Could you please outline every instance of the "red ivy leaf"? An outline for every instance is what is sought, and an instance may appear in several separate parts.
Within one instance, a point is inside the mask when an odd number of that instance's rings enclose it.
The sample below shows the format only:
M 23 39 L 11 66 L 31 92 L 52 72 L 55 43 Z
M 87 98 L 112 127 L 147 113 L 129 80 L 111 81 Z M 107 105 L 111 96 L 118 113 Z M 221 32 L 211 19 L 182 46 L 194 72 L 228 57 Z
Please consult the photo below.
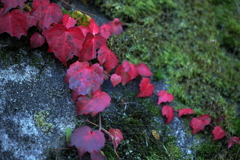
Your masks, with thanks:
M 41 47 L 44 43 L 45 41 L 45 38 L 39 33 L 37 32 L 33 34 L 30 39 L 30 46 L 31 50 L 33 48 Z
M 112 83 L 113 87 L 114 87 L 121 82 L 121 76 L 116 75 L 118 74 L 113 74 L 110 79 L 110 80 Z
M 94 36 L 92 33 L 88 32 L 86 36 L 85 40 L 82 46 L 82 49 L 80 51 L 78 55 L 79 59 L 79 61 L 88 61 L 93 59 L 96 58 L 96 50 L 103 46 L 107 46 L 106 41 L 106 39 L 100 35 Z
M 93 152 L 90 154 L 91 160 L 105 160 L 106 156 L 105 158 L 105 154 L 104 156 L 101 151 L 96 152 L 95 150 L 94 152 Z
M 108 73 L 117 66 L 118 62 L 118 60 L 115 54 L 106 46 L 102 46 L 98 51 L 98 57 L 97 57 L 99 61 L 99 63 L 105 67 L 107 72 Z
M 212 140 L 215 140 L 222 139 L 225 135 L 226 132 L 219 126 L 218 126 L 214 127 L 214 128 L 212 132 L 213 136 L 214 134 L 214 139 Z
M 229 148 L 234 145 L 238 143 L 236 142 L 239 142 L 240 141 L 240 137 L 237 137 L 235 136 L 230 139 L 228 139 L 228 148 Z
M 109 107 L 111 99 L 111 98 L 107 93 L 103 92 L 102 92 L 98 90 L 99 91 L 97 91 L 93 93 L 93 97 L 91 99 L 87 96 L 81 96 L 78 98 L 77 105 L 78 106 L 77 111 L 77 115 L 90 114 L 93 116 L 94 116 L 98 113 L 103 111 L 106 107 Z
M 76 27 L 72 27 L 68 29 L 63 25 L 61 24 L 56 24 L 46 33 L 44 33 L 45 36 L 49 46 L 48 52 L 53 52 L 56 58 L 58 58 L 66 67 L 66 62 L 72 58 L 73 58 L 74 55 L 77 55 L 81 48 L 83 43 L 84 37 L 81 30 L 80 29 Z
M 112 136 L 113 137 L 109 137 L 109 139 L 112 143 L 114 147 L 115 152 L 116 150 L 116 149 L 123 139 L 123 135 L 121 131 L 119 129 L 115 129 L 111 128 L 109 131 L 109 132 Z
M 36 0 L 32 2 L 33 8 L 31 12 L 31 15 L 35 16 L 39 21 L 38 25 L 43 31 L 45 28 L 49 28 L 52 23 L 54 23 L 56 24 L 61 21 L 63 16 L 62 11 L 58 4 L 54 3 L 50 3 L 49 0 Z
M 224 120 L 226 117 L 227 116 L 220 116 L 222 117 L 218 117 L 216 120 L 216 122 L 217 124 Z
M 112 34 L 117 35 L 117 36 L 121 34 L 123 31 L 123 27 L 122 29 L 123 23 L 121 22 L 120 21 L 118 18 L 114 18 L 114 20 L 109 22 L 109 23 L 112 28 Z
M 112 27 L 108 24 L 104 23 L 101 27 L 100 25 L 100 35 L 101 35 L 106 39 L 107 39 L 111 36 L 112 32 Z
M 206 114 L 207 115 L 201 115 L 197 118 L 192 118 L 191 123 L 190 121 L 190 125 L 193 129 L 192 134 L 194 134 L 204 129 L 206 125 L 209 125 L 211 121 L 211 117 L 210 116 Z
M 170 106 L 166 105 L 162 107 L 162 115 L 165 115 L 167 119 L 166 124 L 170 123 L 174 117 L 174 108 Z
M 99 33 L 99 27 L 95 22 L 94 18 L 93 17 L 90 21 L 89 26 L 90 29 L 92 34 L 95 35 Z
M 87 33 L 92 31 L 90 29 L 87 25 L 87 27 L 81 25 L 76 27 L 80 28 L 84 36 L 85 38 L 87 34 Z
M 67 28 L 67 29 L 75 26 L 76 22 L 76 20 L 68 15 L 69 14 L 64 14 L 62 20 L 63 25 Z
M 186 108 L 184 109 L 180 109 L 178 110 L 179 114 L 178 116 L 179 118 L 183 115 L 189 114 L 193 114 L 195 112 L 190 108 Z
M 91 94 L 98 90 L 103 82 L 104 80 L 104 76 L 103 69 L 98 66 L 98 64 L 95 64 L 91 66 L 89 66 L 88 62 L 76 62 L 71 65 L 67 72 L 67 74 L 65 80 L 68 80 L 69 84 L 69 88 L 73 90 L 79 95 L 84 95 Z
M 70 142 L 67 147 L 71 147 L 75 146 L 77 148 L 79 157 L 80 158 L 82 157 L 84 153 L 89 152 L 89 153 L 98 152 L 100 151 L 103 146 L 104 148 L 105 143 L 105 139 L 104 135 L 101 131 L 97 130 L 92 131 L 90 127 L 86 126 L 83 126 L 73 131 L 73 132 L 70 138 Z
M 22 8 L 24 6 L 24 2 L 26 2 L 26 0 L 1 0 L 1 1 L 4 5 L 3 11 L 2 14 L 3 15 L 13 8 L 15 8 L 19 6 Z
M 152 73 L 150 69 L 147 65 L 143 63 L 138 63 L 140 64 L 136 65 L 136 67 L 138 71 L 138 73 L 142 76 L 152 76 Z
M 14 9 L 14 10 L 3 15 L 0 15 L 0 34 L 6 32 L 10 34 L 12 36 L 19 38 L 19 40 L 22 35 L 27 35 L 27 31 L 29 27 L 28 26 L 28 20 L 26 16 L 22 11 L 18 9 Z
M 174 96 L 170 93 L 169 94 L 166 90 L 163 90 L 159 91 L 157 95 L 159 96 L 158 99 L 158 104 L 162 103 L 163 102 L 172 102 L 174 100 Z
M 150 83 L 150 79 L 148 78 L 143 78 L 140 83 L 139 85 L 140 87 L 140 93 L 136 96 L 139 97 L 149 97 L 153 94 L 154 90 L 154 85 Z

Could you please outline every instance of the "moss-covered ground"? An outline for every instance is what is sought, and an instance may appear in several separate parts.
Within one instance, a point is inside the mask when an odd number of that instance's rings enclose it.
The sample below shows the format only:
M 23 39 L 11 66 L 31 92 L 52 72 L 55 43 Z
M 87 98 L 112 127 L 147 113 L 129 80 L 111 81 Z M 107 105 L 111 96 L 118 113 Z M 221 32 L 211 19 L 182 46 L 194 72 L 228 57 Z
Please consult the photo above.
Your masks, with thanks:
M 196 116 L 203 114 L 209 114 L 214 122 L 220 116 L 228 117 L 222 122 L 221 126 L 228 132 L 229 136 L 240 136 L 240 121 L 237 116 L 240 105 L 240 73 L 240 2 L 235 0 L 228 0 L 224 1 L 214 0 L 194 0 L 190 1 L 166 0 L 149 0 L 145 1 L 137 0 L 130 1 L 126 0 L 96 0 L 94 4 L 99 6 L 103 12 L 111 18 L 118 18 L 125 23 L 125 30 L 121 36 L 109 38 L 109 46 L 117 55 L 122 60 L 126 59 L 135 64 L 142 62 L 147 63 L 154 72 L 154 80 L 158 80 L 165 79 L 169 85 L 169 92 L 175 95 L 176 109 L 190 107 L 196 112 Z M 197 148 L 196 157 L 199 159 L 224 159 L 238 156 L 239 146 L 236 146 L 228 150 L 225 139 L 221 142 L 207 142 L 209 147 L 215 148 L 216 152 L 209 153 L 205 157 L 204 145 Z M 211 137 L 211 132 L 205 136 Z

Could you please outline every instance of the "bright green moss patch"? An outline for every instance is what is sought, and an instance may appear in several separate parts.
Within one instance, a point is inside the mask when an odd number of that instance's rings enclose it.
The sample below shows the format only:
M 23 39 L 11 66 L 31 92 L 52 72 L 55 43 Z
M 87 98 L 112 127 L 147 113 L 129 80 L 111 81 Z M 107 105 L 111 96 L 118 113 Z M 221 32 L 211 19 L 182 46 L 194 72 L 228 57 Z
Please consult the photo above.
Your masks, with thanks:
M 49 115 L 49 113 L 45 111 L 42 110 L 38 112 L 34 115 L 36 125 L 38 125 L 36 126 L 42 129 L 42 131 L 43 131 L 48 134 L 50 134 L 52 131 L 53 127 L 54 127 L 52 123 L 48 123 L 46 120 Z

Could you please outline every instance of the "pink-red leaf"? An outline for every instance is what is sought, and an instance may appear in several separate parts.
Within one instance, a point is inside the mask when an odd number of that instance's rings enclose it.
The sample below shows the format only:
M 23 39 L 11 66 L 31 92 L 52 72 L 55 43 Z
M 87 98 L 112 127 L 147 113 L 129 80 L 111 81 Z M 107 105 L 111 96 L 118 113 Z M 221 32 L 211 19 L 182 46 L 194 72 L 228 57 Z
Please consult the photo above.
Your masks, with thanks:
M 81 48 L 84 40 L 84 37 L 81 30 L 80 29 L 76 27 L 72 27 L 68 29 L 63 25 L 61 24 L 56 24 L 47 32 L 47 36 L 45 32 L 47 42 L 49 46 L 48 52 L 53 52 L 56 58 L 58 58 L 66 67 L 66 62 L 72 58 L 73 58 L 74 55 L 77 55 Z
M 63 17 L 62 22 L 63 24 L 67 29 L 75 26 L 76 22 L 76 20 L 68 15 L 69 14 L 64 14 Z
M 154 90 L 154 85 L 150 83 L 150 79 L 148 78 L 143 78 L 140 83 L 139 85 L 140 87 L 140 93 L 136 96 L 139 97 L 149 97 L 153 94 Z
M 80 28 L 84 36 L 85 38 L 88 32 L 91 32 L 91 30 L 88 26 L 86 27 L 81 25 L 76 27 Z
M 237 142 L 240 142 L 240 137 L 237 137 L 235 136 L 230 139 L 228 139 L 228 148 L 229 148 L 234 145 L 239 143 Z
M 116 149 L 123 139 L 123 135 L 121 131 L 119 129 L 115 129 L 111 128 L 109 131 L 109 133 L 110 133 L 112 137 L 109 137 L 109 139 L 112 143 L 114 147 L 115 152 L 116 150 Z
M 190 108 L 186 108 L 184 109 L 179 109 L 178 112 L 179 113 L 178 115 L 179 119 L 182 115 L 190 114 L 193 114 L 195 112 Z
M 30 41 L 30 48 L 35 48 L 40 47 L 44 44 L 45 40 L 45 39 L 40 33 L 36 32 L 31 36 Z
M 110 79 L 110 80 L 112 83 L 112 84 L 114 88 L 117 84 L 121 83 L 121 79 L 122 81 L 121 76 L 117 75 L 118 74 L 113 74 Z
M 77 115 L 90 114 L 93 116 L 94 116 L 98 113 L 103 111 L 106 107 L 109 107 L 111 99 L 109 95 L 107 93 L 99 91 L 94 92 L 92 98 L 90 98 L 87 96 L 81 96 L 78 98 L 77 105 L 78 106 L 77 111 Z
M 96 23 L 93 17 L 90 21 L 89 26 L 90 29 L 92 34 L 95 35 L 99 33 L 99 27 Z
M 22 8 L 24 6 L 24 2 L 26 2 L 26 0 L 1 0 L 1 1 L 4 5 L 3 11 L 2 14 L 3 15 L 13 8 L 19 7 L 18 6 Z
M 143 63 L 138 63 L 140 64 L 136 65 L 136 67 L 138 71 L 138 73 L 142 76 L 152 76 L 152 73 L 150 69 L 147 65 Z
M 55 24 L 61 21 L 63 16 L 62 11 L 58 4 L 54 3 L 50 3 L 49 0 L 36 0 L 32 3 L 33 7 L 33 10 L 31 11 L 31 15 L 35 16 L 35 18 L 39 20 L 38 25 L 43 31 L 45 28 L 49 28 L 52 23 L 56 23 Z
M 105 154 L 104 156 L 101 151 L 96 152 L 95 150 L 94 152 L 93 152 L 90 154 L 91 160 L 105 160 L 106 156 L 105 158 Z
M 118 65 L 118 60 L 115 54 L 106 46 L 102 46 L 98 51 L 98 55 L 97 59 L 99 60 L 99 63 L 105 67 L 107 72 L 108 73 Z
M 88 32 L 85 38 L 85 40 L 82 46 L 82 48 L 79 53 L 78 55 L 79 59 L 79 61 L 88 61 L 93 59 L 96 58 L 96 50 L 103 46 L 104 46 L 108 45 L 106 43 L 106 39 L 100 35 L 98 35 L 94 36 L 92 33 Z
M 101 35 L 106 39 L 107 39 L 111 36 L 112 32 L 112 27 L 108 24 L 104 23 L 101 27 L 100 25 L 100 35 Z
M 22 11 L 18 9 L 14 9 L 14 10 L 3 15 L 0 15 L 0 34 L 6 32 L 10 34 L 12 36 L 19 38 L 19 40 L 22 35 L 27 35 L 27 31 L 29 27 L 28 24 L 28 20 L 26 16 Z
M 121 21 L 117 18 L 114 18 L 114 20 L 109 22 L 109 23 L 112 28 L 112 34 L 119 36 L 117 35 L 120 35 L 123 31 L 123 26 L 122 28 L 123 24 L 124 23 L 120 22 Z
M 216 140 L 221 139 L 225 136 L 226 133 L 220 126 L 216 126 L 216 128 L 215 126 L 212 132 L 213 136 L 214 134 L 214 139 L 212 140 Z
M 100 87 L 104 80 L 104 76 L 103 69 L 98 66 L 100 64 L 95 64 L 91 66 L 88 66 L 85 64 L 89 62 L 76 62 L 67 69 L 72 71 L 67 71 L 66 79 L 64 80 L 68 80 L 69 84 L 69 88 L 75 91 L 79 95 L 84 95 L 91 94 L 98 90 Z
M 167 119 L 166 124 L 170 123 L 174 117 L 174 108 L 170 106 L 166 105 L 162 107 L 162 115 L 164 116 L 165 115 Z
M 73 146 L 77 148 L 79 157 L 80 158 L 82 157 L 84 153 L 89 152 L 89 153 L 98 152 L 100 151 L 103 146 L 104 148 L 105 142 L 104 134 L 101 131 L 97 130 L 92 131 L 90 127 L 86 126 L 83 126 L 73 131 L 73 132 L 70 138 L 70 142 L 68 145 L 68 147 L 73 147 Z
M 190 121 L 190 125 L 193 129 L 192 134 L 194 134 L 204 129 L 206 125 L 209 125 L 211 121 L 211 117 L 210 116 L 206 114 L 207 115 L 201 115 L 197 118 L 192 118 L 191 123 Z
M 174 100 L 174 96 L 170 93 L 169 94 L 166 90 L 163 90 L 159 91 L 157 95 L 159 96 L 158 99 L 158 104 L 162 103 L 163 102 L 172 102 Z

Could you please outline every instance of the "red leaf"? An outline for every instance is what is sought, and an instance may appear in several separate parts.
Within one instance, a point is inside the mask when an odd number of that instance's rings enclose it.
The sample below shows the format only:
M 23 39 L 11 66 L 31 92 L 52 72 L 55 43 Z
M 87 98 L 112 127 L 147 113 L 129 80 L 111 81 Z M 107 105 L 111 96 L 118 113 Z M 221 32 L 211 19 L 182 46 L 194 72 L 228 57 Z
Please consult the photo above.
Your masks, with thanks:
M 192 134 L 194 134 L 204 129 L 206 125 L 210 124 L 211 120 L 211 117 L 208 115 L 201 115 L 197 118 L 192 118 L 192 119 L 190 123 L 190 125 L 193 129 Z
M 99 89 L 104 80 L 104 74 L 102 68 L 99 67 L 98 64 L 95 64 L 91 66 L 89 66 L 88 62 L 76 62 L 72 64 L 68 70 L 67 73 L 65 80 L 69 82 L 69 88 L 75 91 L 79 95 L 84 95 L 91 94 L 93 93 Z
M 178 116 L 179 118 L 183 115 L 189 114 L 193 114 L 195 112 L 193 110 L 189 108 L 184 108 L 186 109 L 180 109 L 178 110 L 179 114 Z
M 29 27 L 28 26 L 28 20 L 26 16 L 22 11 L 18 9 L 14 9 L 14 10 L 3 15 L 0 15 L 0 34 L 6 32 L 10 34 L 12 36 L 19 38 L 19 40 L 22 35 L 27 35 L 27 31 Z
M 116 149 L 123 139 L 123 135 L 121 131 L 119 129 L 115 129 L 111 128 L 109 131 L 109 132 L 112 136 L 113 137 L 109 137 L 109 139 L 112 143 L 114 147 L 115 152 L 116 150 Z
M 79 59 L 79 61 L 88 61 L 93 59 L 96 58 L 96 50 L 103 46 L 104 46 L 108 45 L 106 43 L 106 39 L 104 38 L 100 35 L 94 36 L 92 33 L 88 32 L 86 36 L 85 40 L 82 46 L 82 49 L 80 51 L 78 55 Z
M 109 23 L 112 28 L 112 34 L 117 35 L 117 36 L 121 34 L 123 31 L 123 27 L 122 29 L 123 23 L 121 22 L 120 21 L 118 18 L 114 18 L 114 20 L 109 22 Z
M 118 65 L 118 60 L 115 54 L 106 46 L 102 46 L 98 51 L 98 57 L 97 57 L 99 61 L 99 63 L 105 67 L 107 72 L 108 73 Z
M 215 140 L 222 139 L 225 135 L 226 132 L 219 126 L 218 126 L 214 127 L 214 128 L 212 132 L 213 136 L 214 134 L 214 139 L 212 140 Z
M 24 13 L 26 16 L 28 20 L 28 26 L 29 28 L 33 26 L 36 26 L 38 21 L 34 16 L 30 15 L 30 13 L 28 12 L 24 12 Z
M 147 65 L 143 63 L 138 63 L 140 64 L 136 65 L 136 67 L 138 71 L 138 73 L 142 76 L 152 76 L 152 73 L 150 69 Z
M 170 93 L 169 94 L 166 90 L 163 90 L 159 91 L 157 95 L 159 96 L 158 99 L 158 104 L 162 103 L 163 102 L 172 102 L 174 100 L 174 96 Z
M 226 117 L 227 116 L 220 116 L 222 117 L 218 117 L 216 120 L 216 122 L 217 124 L 224 120 Z
M 90 21 L 89 26 L 90 29 L 92 34 L 95 35 L 99 33 L 99 27 L 95 22 L 94 18 L 93 17 Z
M 101 35 L 106 39 L 107 39 L 111 36 L 112 32 L 112 27 L 108 24 L 104 23 L 101 27 L 100 25 L 100 35 Z
M 89 29 L 91 28 L 87 27 L 81 25 L 76 27 L 80 28 L 84 36 L 85 38 L 87 34 L 87 33 L 92 31 Z
M 121 83 L 122 81 L 122 85 L 126 85 L 125 84 L 138 76 L 138 72 L 135 66 L 133 65 L 135 64 L 131 64 L 127 61 L 123 61 L 123 64 L 118 66 L 115 72 L 115 74 L 119 75 L 119 77 L 120 75 L 122 79 Z
M 97 130 L 92 131 L 90 127 L 86 126 L 83 126 L 73 131 L 73 132 L 70 138 L 70 142 L 67 147 L 71 147 L 75 146 L 77 148 L 79 157 L 80 158 L 82 157 L 84 153 L 89 152 L 89 153 L 98 152 L 100 151 L 103 146 L 104 148 L 105 142 L 104 134 L 101 131 Z
M 36 0 L 32 3 L 33 7 L 33 8 L 31 12 L 31 15 L 35 16 L 39 21 L 38 25 L 43 31 L 46 28 L 51 27 L 49 26 L 53 23 L 55 23 L 55 24 L 61 21 L 63 16 L 62 13 L 62 11 L 58 4 L 54 3 L 50 3 L 49 0 Z
M 37 32 L 33 34 L 30 39 L 30 46 L 31 50 L 33 48 L 41 47 L 44 43 L 45 41 L 45 38 L 39 33 Z
M 140 86 L 139 84 L 140 88 L 140 93 L 136 96 L 139 97 L 149 97 L 153 94 L 154 90 L 154 85 L 150 83 L 150 79 L 148 78 L 143 78 L 141 81 Z
M 91 160 L 105 160 L 106 156 L 105 158 L 105 154 L 104 156 L 101 151 L 96 152 L 95 150 L 94 152 L 93 152 L 90 154 Z
M 114 87 L 121 82 L 122 78 L 121 80 L 121 76 L 116 75 L 118 74 L 113 74 L 110 79 L 111 83 L 112 81 L 113 87 Z
M 228 139 L 228 148 L 229 148 L 234 145 L 237 144 L 238 144 L 239 140 L 240 142 L 240 137 L 237 137 L 235 136 L 230 139 Z
M 94 116 L 98 113 L 103 111 L 106 107 L 109 107 L 111 99 L 111 98 L 107 93 L 99 91 L 94 92 L 92 98 L 90 98 L 87 96 L 81 96 L 78 98 L 77 105 L 78 106 L 77 111 L 77 115 L 90 114 L 93 116 Z
M 165 115 L 167 119 L 166 124 L 170 123 L 174 117 L 174 108 L 170 106 L 166 105 L 164 107 L 163 105 L 162 111 L 162 115 Z
M 63 25 L 61 24 L 56 24 L 48 31 L 47 32 L 47 36 L 45 32 L 44 34 L 45 36 L 49 46 L 48 52 L 53 52 L 56 58 L 58 58 L 66 67 L 66 62 L 71 59 L 72 59 L 74 55 L 77 55 L 81 48 L 83 43 L 84 37 L 81 30 L 80 29 L 76 27 L 72 27 L 68 29 Z
M 1 1 L 4 5 L 3 11 L 2 14 L 3 15 L 13 8 L 19 7 L 18 6 L 22 8 L 24 6 L 24 2 L 26 2 L 26 0 L 1 0 Z
M 76 20 L 68 15 L 69 14 L 64 14 L 62 20 L 63 25 L 67 28 L 67 29 L 75 26 L 76 22 Z

